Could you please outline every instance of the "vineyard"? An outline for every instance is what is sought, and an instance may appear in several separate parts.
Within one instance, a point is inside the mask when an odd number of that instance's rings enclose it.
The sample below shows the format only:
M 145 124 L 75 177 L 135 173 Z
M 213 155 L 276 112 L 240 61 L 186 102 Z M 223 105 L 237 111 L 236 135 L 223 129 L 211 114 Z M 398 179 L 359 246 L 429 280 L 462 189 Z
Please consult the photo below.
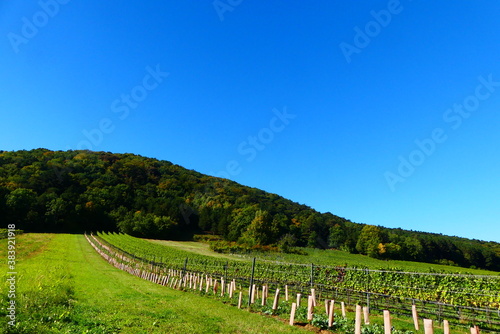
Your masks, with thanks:
M 248 288 L 254 284 L 278 288 L 286 286 L 290 293 L 299 293 L 305 296 L 312 287 L 320 298 L 343 301 L 348 305 L 363 304 L 372 312 L 388 310 L 393 314 L 404 316 L 412 316 L 412 310 L 416 309 L 420 317 L 441 321 L 445 319 L 454 324 L 466 326 L 479 325 L 483 331 L 499 332 L 500 328 L 500 277 L 481 275 L 457 275 L 437 273 L 415 273 L 396 271 L 310 265 L 266 261 L 230 260 L 195 254 L 154 243 L 122 234 L 102 233 L 92 237 L 96 248 L 118 267 L 128 268 L 131 273 L 145 270 L 165 278 L 174 271 L 184 280 L 186 274 L 210 277 L 215 280 L 221 279 L 227 282 L 234 281 L 242 287 Z

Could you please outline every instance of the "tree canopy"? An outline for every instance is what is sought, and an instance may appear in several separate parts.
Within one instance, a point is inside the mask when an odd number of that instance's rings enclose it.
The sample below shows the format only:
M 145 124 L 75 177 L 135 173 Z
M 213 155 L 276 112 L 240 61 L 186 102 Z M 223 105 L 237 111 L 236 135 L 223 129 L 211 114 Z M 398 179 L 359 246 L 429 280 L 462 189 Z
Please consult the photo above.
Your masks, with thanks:
M 28 232 L 57 232 L 118 231 L 141 237 L 169 239 L 190 239 L 194 233 L 207 233 L 219 235 L 225 240 L 249 245 L 274 245 L 284 250 L 297 246 L 340 249 L 379 258 L 412 260 L 500 270 L 500 244 L 434 234 L 358 224 L 330 213 L 320 213 L 309 207 L 261 190 L 241 185 L 229 180 L 205 175 L 168 162 L 136 155 L 86 151 L 51 151 L 44 148 L 28 151 L 0 151 L 0 216 L 5 225 L 11 223 Z

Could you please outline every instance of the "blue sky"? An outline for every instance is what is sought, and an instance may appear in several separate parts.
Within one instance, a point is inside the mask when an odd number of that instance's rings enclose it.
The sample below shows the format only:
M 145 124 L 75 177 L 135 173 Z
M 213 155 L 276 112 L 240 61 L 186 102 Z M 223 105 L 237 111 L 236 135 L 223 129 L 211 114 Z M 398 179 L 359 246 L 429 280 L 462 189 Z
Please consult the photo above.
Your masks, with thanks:
M 497 1 L 465 2 L 451 6 L 448 2 L 407 0 L 373 1 L 297 1 L 293 2 L 229 0 L 203 1 L 149 1 L 145 3 L 114 1 L 44 0 L 37 2 L 0 2 L 0 150 L 16 150 L 43 147 L 55 150 L 84 148 L 121 153 L 128 152 L 166 160 L 203 173 L 228 177 L 235 181 L 278 194 L 324 212 L 328 211 L 356 222 L 500 241 L 500 156 L 500 58 L 500 5 Z

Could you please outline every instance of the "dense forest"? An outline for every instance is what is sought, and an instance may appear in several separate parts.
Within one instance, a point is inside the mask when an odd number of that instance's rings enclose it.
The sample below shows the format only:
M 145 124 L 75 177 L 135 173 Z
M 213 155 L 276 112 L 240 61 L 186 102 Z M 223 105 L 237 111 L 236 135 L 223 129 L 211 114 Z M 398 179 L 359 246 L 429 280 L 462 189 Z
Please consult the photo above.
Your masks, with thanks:
M 272 245 L 286 252 L 296 246 L 334 248 L 384 259 L 399 259 L 500 270 L 500 244 L 434 234 L 355 223 L 330 213 L 320 213 L 309 207 L 261 190 L 241 185 L 230 180 L 208 176 L 168 162 L 136 155 L 86 151 L 51 151 L 44 148 L 28 151 L 0 151 L 0 216 L 4 225 L 15 223 L 16 227 L 29 232 L 59 232 L 80 233 L 86 231 L 118 231 L 141 237 L 172 239 L 190 239 L 196 232 L 218 235 L 225 240 L 249 247 Z

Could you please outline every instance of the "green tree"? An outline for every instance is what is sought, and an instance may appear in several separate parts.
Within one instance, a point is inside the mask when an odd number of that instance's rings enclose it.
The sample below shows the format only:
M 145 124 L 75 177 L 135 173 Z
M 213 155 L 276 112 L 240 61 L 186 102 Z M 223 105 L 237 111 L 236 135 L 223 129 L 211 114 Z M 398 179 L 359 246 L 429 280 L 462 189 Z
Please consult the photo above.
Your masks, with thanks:
M 378 257 L 379 253 L 378 245 L 382 242 L 382 237 L 380 228 L 376 226 L 370 225 L 365 225 L 362 230 L 356 245 L 356 249 L 359 253 L 367 255 L 371 257 Z
M 329 247 L 339 249 L 343 246 L 347 238 L 347 236 L 343 227 L 338 224 L 336 224 L 330 228 L 328 241 Z
M 264 245 L 268 244 L 269 224 L 269 215 L 266 211 L 258 210 L 256 213 L 254 218 L 241 237 L 241 242 L 250 245 Z
M 35 206 L 37 202 L 37 194 L 33 190 L 24 188 L 17 188 L 10 193 L 6 197 L 6 206 L 9 208 L 13 218 L 13 221 L 17 224 L 19 228 L 25 229 L 31 225 L 33 225 L 38 215 L 36 211 Z
M 422 258 L 423 252 L 423 248 L 422 244 L 418 238 L 414 236 L 415 237 L 409 237 L 409 236 L 404 238 L 404 242 L 402 246 L 404 254 L 405 259 L 412 260 L 419 260 Z

